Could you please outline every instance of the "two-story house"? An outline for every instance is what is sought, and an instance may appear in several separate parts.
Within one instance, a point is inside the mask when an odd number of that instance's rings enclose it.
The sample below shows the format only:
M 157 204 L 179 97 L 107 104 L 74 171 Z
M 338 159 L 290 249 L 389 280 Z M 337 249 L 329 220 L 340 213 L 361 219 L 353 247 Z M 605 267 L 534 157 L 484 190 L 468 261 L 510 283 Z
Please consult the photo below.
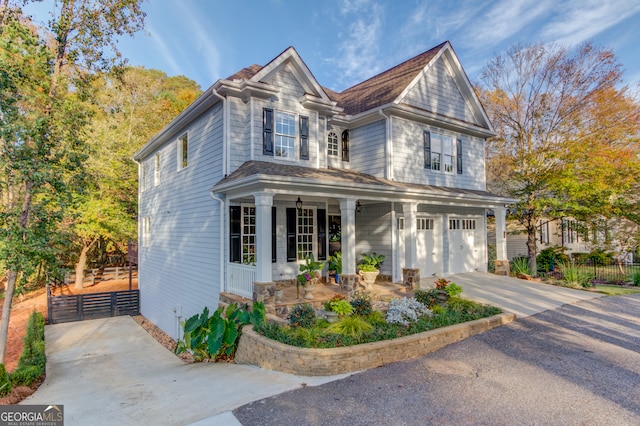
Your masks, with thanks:
M 343 262 L 343 280 L 348 286 L 357 281 L 357 262 L 361 254 L 373 251 L 387 256 L 381 272 L 400 282 L 409 274 L 444 276 L 467 271 L 487 271 L 486 211 L 492 208 L 498 221 L 498 259 L 506 259 L 505 204 L 511 201 L 485 191 L 485 139 L 495 134 L 449 41 L 339 93 L 321 86 L 292 46 L 264 66 L 253 65 L 217 82 L 134 155 L 140 170 L 139 206 L 140 224 L 139 274 L 142 313 L 175 339 L 179 335 L 178 321 L 202 310 L 203 306 L 216 307 L 221 291 L 251 297 L 254 283 L 267 283 L 296 277 L 298 266 L 307 256 L 327 260 L 330 239 L 340 239 Z

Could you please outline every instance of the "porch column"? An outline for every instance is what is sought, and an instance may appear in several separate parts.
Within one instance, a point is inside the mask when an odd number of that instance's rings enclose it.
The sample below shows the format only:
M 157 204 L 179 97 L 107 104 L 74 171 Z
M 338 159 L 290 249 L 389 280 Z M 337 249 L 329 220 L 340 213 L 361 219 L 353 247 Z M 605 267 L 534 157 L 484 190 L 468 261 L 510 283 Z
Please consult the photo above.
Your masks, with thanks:
M 356 199 L 340 199 L 341 219 L 341 240 L 342 262 L 342 273 L 345 275 L 355 275 L 356 271 L 356 257 L 355 222 L 355 211 Z
M 418 268 L 417 251 L 417 203 L 403 203 L 404 223 L 405 249 L 405 268 L 412 269 Z
M 496 250 L 495 273 L 501 275 L 509 275 L 509 263 L 507 253 L 506 224 L 506 208 L 502 207 L 494 208 L 496 235 Z
M 261 192 L 253 194 L 255 202 L 256 210 L 256 282 L 272 282 L 272 257 L 271 253 L 272 247 L 271 243 L 272 233 L 272 210 L 274 193 Z

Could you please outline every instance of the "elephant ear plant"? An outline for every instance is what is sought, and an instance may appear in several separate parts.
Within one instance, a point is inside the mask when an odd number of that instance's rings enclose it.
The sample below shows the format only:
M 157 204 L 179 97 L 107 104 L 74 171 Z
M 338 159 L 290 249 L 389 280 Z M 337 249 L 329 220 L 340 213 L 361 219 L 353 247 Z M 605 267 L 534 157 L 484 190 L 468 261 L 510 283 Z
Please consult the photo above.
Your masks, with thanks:
M 209 317 L 209 310 L 206 306 L 201 314 L 197 314 L 182 323 L 184 331 L 183 339 L 178 340 L 174 353 L 179 354 L 185 351 L 191 353 L 196 361 L 212 360 L 216 361 L 233 359 L 238 343 L 242 327 L 250 323 L 257 327 L 265 323 L 265 308 L 263 302 L 256 302 L 250 311 L 246 304 L 239 307 L 235 304 L 231 304 L 225 309 L 221 306 Z

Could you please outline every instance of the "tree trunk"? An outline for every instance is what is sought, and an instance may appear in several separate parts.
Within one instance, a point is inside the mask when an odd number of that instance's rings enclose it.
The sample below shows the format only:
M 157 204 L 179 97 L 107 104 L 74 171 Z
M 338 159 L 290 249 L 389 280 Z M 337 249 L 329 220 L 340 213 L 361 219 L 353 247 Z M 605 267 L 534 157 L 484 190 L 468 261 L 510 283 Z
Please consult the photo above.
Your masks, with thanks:
M 75 267 L 75 282 L 74 289 L 83 289 L 84 272 L 86 265 L 88 252 L 90 251 L 93 246 L 98 240 L 97 236 L 88 244 L 85 243 L 82 248 L 78 261 Z
M 17 277 L 17 273 L 14 271 L 9 271 L 7 283 L 7 287 L 5 291 L 5 297 L 2 312 L 2 317 L 0 321 L 0 364 L 4 364 L 4 360 L 7 341 L 10 316 L 11 305 Z
M 535 225 L 531 223 L 527 225 L 527 246 L 530 272 L 533 277 L 537 277 L 537 248 L 536 229 Z

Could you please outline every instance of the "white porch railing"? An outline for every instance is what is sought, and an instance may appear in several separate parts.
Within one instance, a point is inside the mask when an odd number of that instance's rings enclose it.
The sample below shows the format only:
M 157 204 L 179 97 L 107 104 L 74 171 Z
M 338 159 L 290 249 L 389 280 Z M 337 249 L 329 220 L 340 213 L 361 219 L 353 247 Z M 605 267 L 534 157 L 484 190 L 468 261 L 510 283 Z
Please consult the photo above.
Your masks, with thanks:
M 256 267 L 248 265 L 231 263 L 227 265 L 226 290 L 227 292 L 247 298 L 252 300 L 253 294 L 253 283 L 256 278 Z

